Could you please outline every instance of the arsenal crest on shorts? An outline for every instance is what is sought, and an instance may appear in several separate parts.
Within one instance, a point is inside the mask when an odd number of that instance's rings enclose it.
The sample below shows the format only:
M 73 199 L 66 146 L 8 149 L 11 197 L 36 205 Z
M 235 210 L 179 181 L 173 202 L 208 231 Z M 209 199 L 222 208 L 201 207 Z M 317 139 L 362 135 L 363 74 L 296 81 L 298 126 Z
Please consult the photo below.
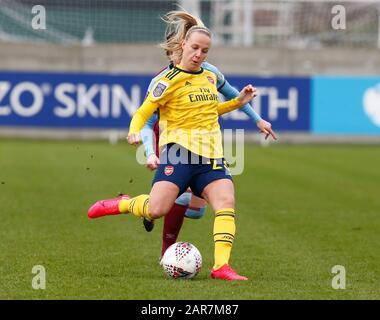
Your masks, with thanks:
M 163 81 L 159 81 L 153 91 L 153 97 L 157 98 L 162 96 L 162 95 L 167 88 L 168 86 L 168 84 Z
M 170 176 L 174 171 L 174 167 L 169 165 L 167 166 L 165 166 L 164 171 L 164 172 L 166 176 Z
M 207 78 L 211 84 L 214 84 L 215 83 L 213 78 L 211 76 L 207 76 Z

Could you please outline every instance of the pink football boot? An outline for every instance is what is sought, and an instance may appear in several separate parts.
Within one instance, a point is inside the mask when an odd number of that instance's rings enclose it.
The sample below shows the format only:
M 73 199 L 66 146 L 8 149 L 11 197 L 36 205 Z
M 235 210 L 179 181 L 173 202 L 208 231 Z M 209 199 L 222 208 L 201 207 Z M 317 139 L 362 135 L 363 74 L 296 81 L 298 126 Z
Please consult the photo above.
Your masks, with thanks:
M 120 194 L 118 197 L 110 199 L 102 200 L 97 201 L 97 202 L 90 207 L 88 211 L 88 217 L 92 219 L 104 216 L 111 215 L 117 215 L 122 213 L 119 210 L 119 204 L 120 200 L 126 200 L 130 199 L 130 196 L 125 194 Z
M 230 280 L 248 280 L 248 278 L 243 276 L 238 275 L 228 264 L 224 264 L 223 266 L 216 270 L 212 270 L 210 276 L 215 279 Z

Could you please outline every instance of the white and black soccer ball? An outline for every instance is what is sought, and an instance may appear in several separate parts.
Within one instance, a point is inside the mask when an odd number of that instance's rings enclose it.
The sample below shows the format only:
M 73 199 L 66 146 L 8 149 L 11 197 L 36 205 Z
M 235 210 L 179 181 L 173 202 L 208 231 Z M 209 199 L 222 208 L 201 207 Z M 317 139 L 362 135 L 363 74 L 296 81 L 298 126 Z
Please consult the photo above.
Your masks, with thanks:
M 165 252 L 161 260 L 161 264 L 165 272 L 168 276 L 176 279 L 180 278 L 185 279 L 189 279 L 194 277 L 200 272 L 202 265 L 202 258 L 201 254 L 197 248 L 192 244 L 188 242 L 177 242 L 170 246 Z

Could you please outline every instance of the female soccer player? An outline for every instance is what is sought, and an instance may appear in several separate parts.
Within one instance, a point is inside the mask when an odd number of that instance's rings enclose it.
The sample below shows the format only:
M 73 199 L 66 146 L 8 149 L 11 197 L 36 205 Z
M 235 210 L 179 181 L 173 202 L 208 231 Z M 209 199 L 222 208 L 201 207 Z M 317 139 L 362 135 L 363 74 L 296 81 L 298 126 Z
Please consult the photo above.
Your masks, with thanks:
M 210 277 L 228 280 L 247 280 L 247 278 L 239 275 L 228 265 L 235 233 L 235 210 L 234 187 L 223 157 L 222 139 L 217 116 L 235 109 L 249 102 L 256 94 L 256 89 L 249 85 L 243 88 L 238 97 L 219 105 L 218 100 L 215 74 L 201 67 L 211 46 L 211 36 L 208 28 L 196 26 L 189 29 L 182 44 L 182 55 L 180 64 L 167 72 L 159 79 L 145 101 L 132 118 L 128 138 L 129 144 L 137 144 L 141 142 L 140 131 L 151 115 L 158 109 L 160 113 L 160 133 L 161 161 L 157 169 L 150 195 L 141 195 L 130 199 L 126 196 L 98 202 L 90 208 L 90 211 L 108 212 L 115 211 L 129 213 L 149 219 L 157 219 L 167 214 L 173 205 L 177 197 L 190 187 L 194 194 L 203 198 L 209 203 L 215 212 L 214 231 L 215 253 L 214 252 L 215 263 Z
M 174 205 L 169 212 L 164 218 L 161 255 L 162 256 L 168 247 L 176 242 L 185 217 L 193 219 L 198 219 L 202 217 L 206 210 L 206 201 L 193 195 L 190 189 L 177 198 Z M 180 62 L 175 60 L 180 58 L 182 54 L 182 49 L 179 45 L 184 39 L 187 31 L 193 26 L 204 26 L 203 22 L 196 17 L 184 11 L 171 11 L 166 16 L 164 20 L 167 24 L 166 31 L 166 41 L 160 45 L 165 51 L 170 61 L 170 65 L 160 72 L 150 83 L 147 94 L 148 95 L 157 80 L 167 71 Z M 150 170 L 154 170 L 158 167 L 159 161 L 159 156 L 156 144 L 159 138 L 158 129 L 158 116 L 155 112 L 147 122 L 141 132 L 143 142 L 147 158 L 147 166 Z M 216 74 L 218 92 L 222 93 L 226 99 L 232 99 L 238 96 L 239 92 L 229 84 L 222 73 L 213 65 L 207 62 L 203 62 L 201 67 Z M 248 103 L 239 109 L 247 114 L 256 124 L 260 130 L 276 139 L 270 123 L 262 119 L 252 108 Z M 151 231 L 155 227 L 153 223 L 144 218 L 144 225 L 147 231 Z

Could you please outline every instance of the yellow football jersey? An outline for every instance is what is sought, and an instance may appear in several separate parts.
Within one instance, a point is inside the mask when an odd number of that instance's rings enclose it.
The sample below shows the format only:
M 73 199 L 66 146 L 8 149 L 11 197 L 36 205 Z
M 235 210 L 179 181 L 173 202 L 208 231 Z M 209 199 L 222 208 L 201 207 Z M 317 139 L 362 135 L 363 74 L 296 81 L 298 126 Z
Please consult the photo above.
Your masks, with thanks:
M 167 71 L 161 78 L 159 78 L 141 107 L 138 110 L 133 117 L 130 126 L 130 133 L 137 133 L 141 130 L 145 123 L 157 108 L 159 109 L 160 147 L 170 143 L 176 143 L 196 154 L 209 158 L 223 158 L 222 138 L 219 123 L 218 124 L 219 111 L 226 108 L 231 109 L 238 108 L 241 104 L 237 98 L 221 104 L 218 103 L 218 94 L 216 86 L 216 75 L 210 71 L 202 69 L 196 72 L 185 71 L 179 65 Z

